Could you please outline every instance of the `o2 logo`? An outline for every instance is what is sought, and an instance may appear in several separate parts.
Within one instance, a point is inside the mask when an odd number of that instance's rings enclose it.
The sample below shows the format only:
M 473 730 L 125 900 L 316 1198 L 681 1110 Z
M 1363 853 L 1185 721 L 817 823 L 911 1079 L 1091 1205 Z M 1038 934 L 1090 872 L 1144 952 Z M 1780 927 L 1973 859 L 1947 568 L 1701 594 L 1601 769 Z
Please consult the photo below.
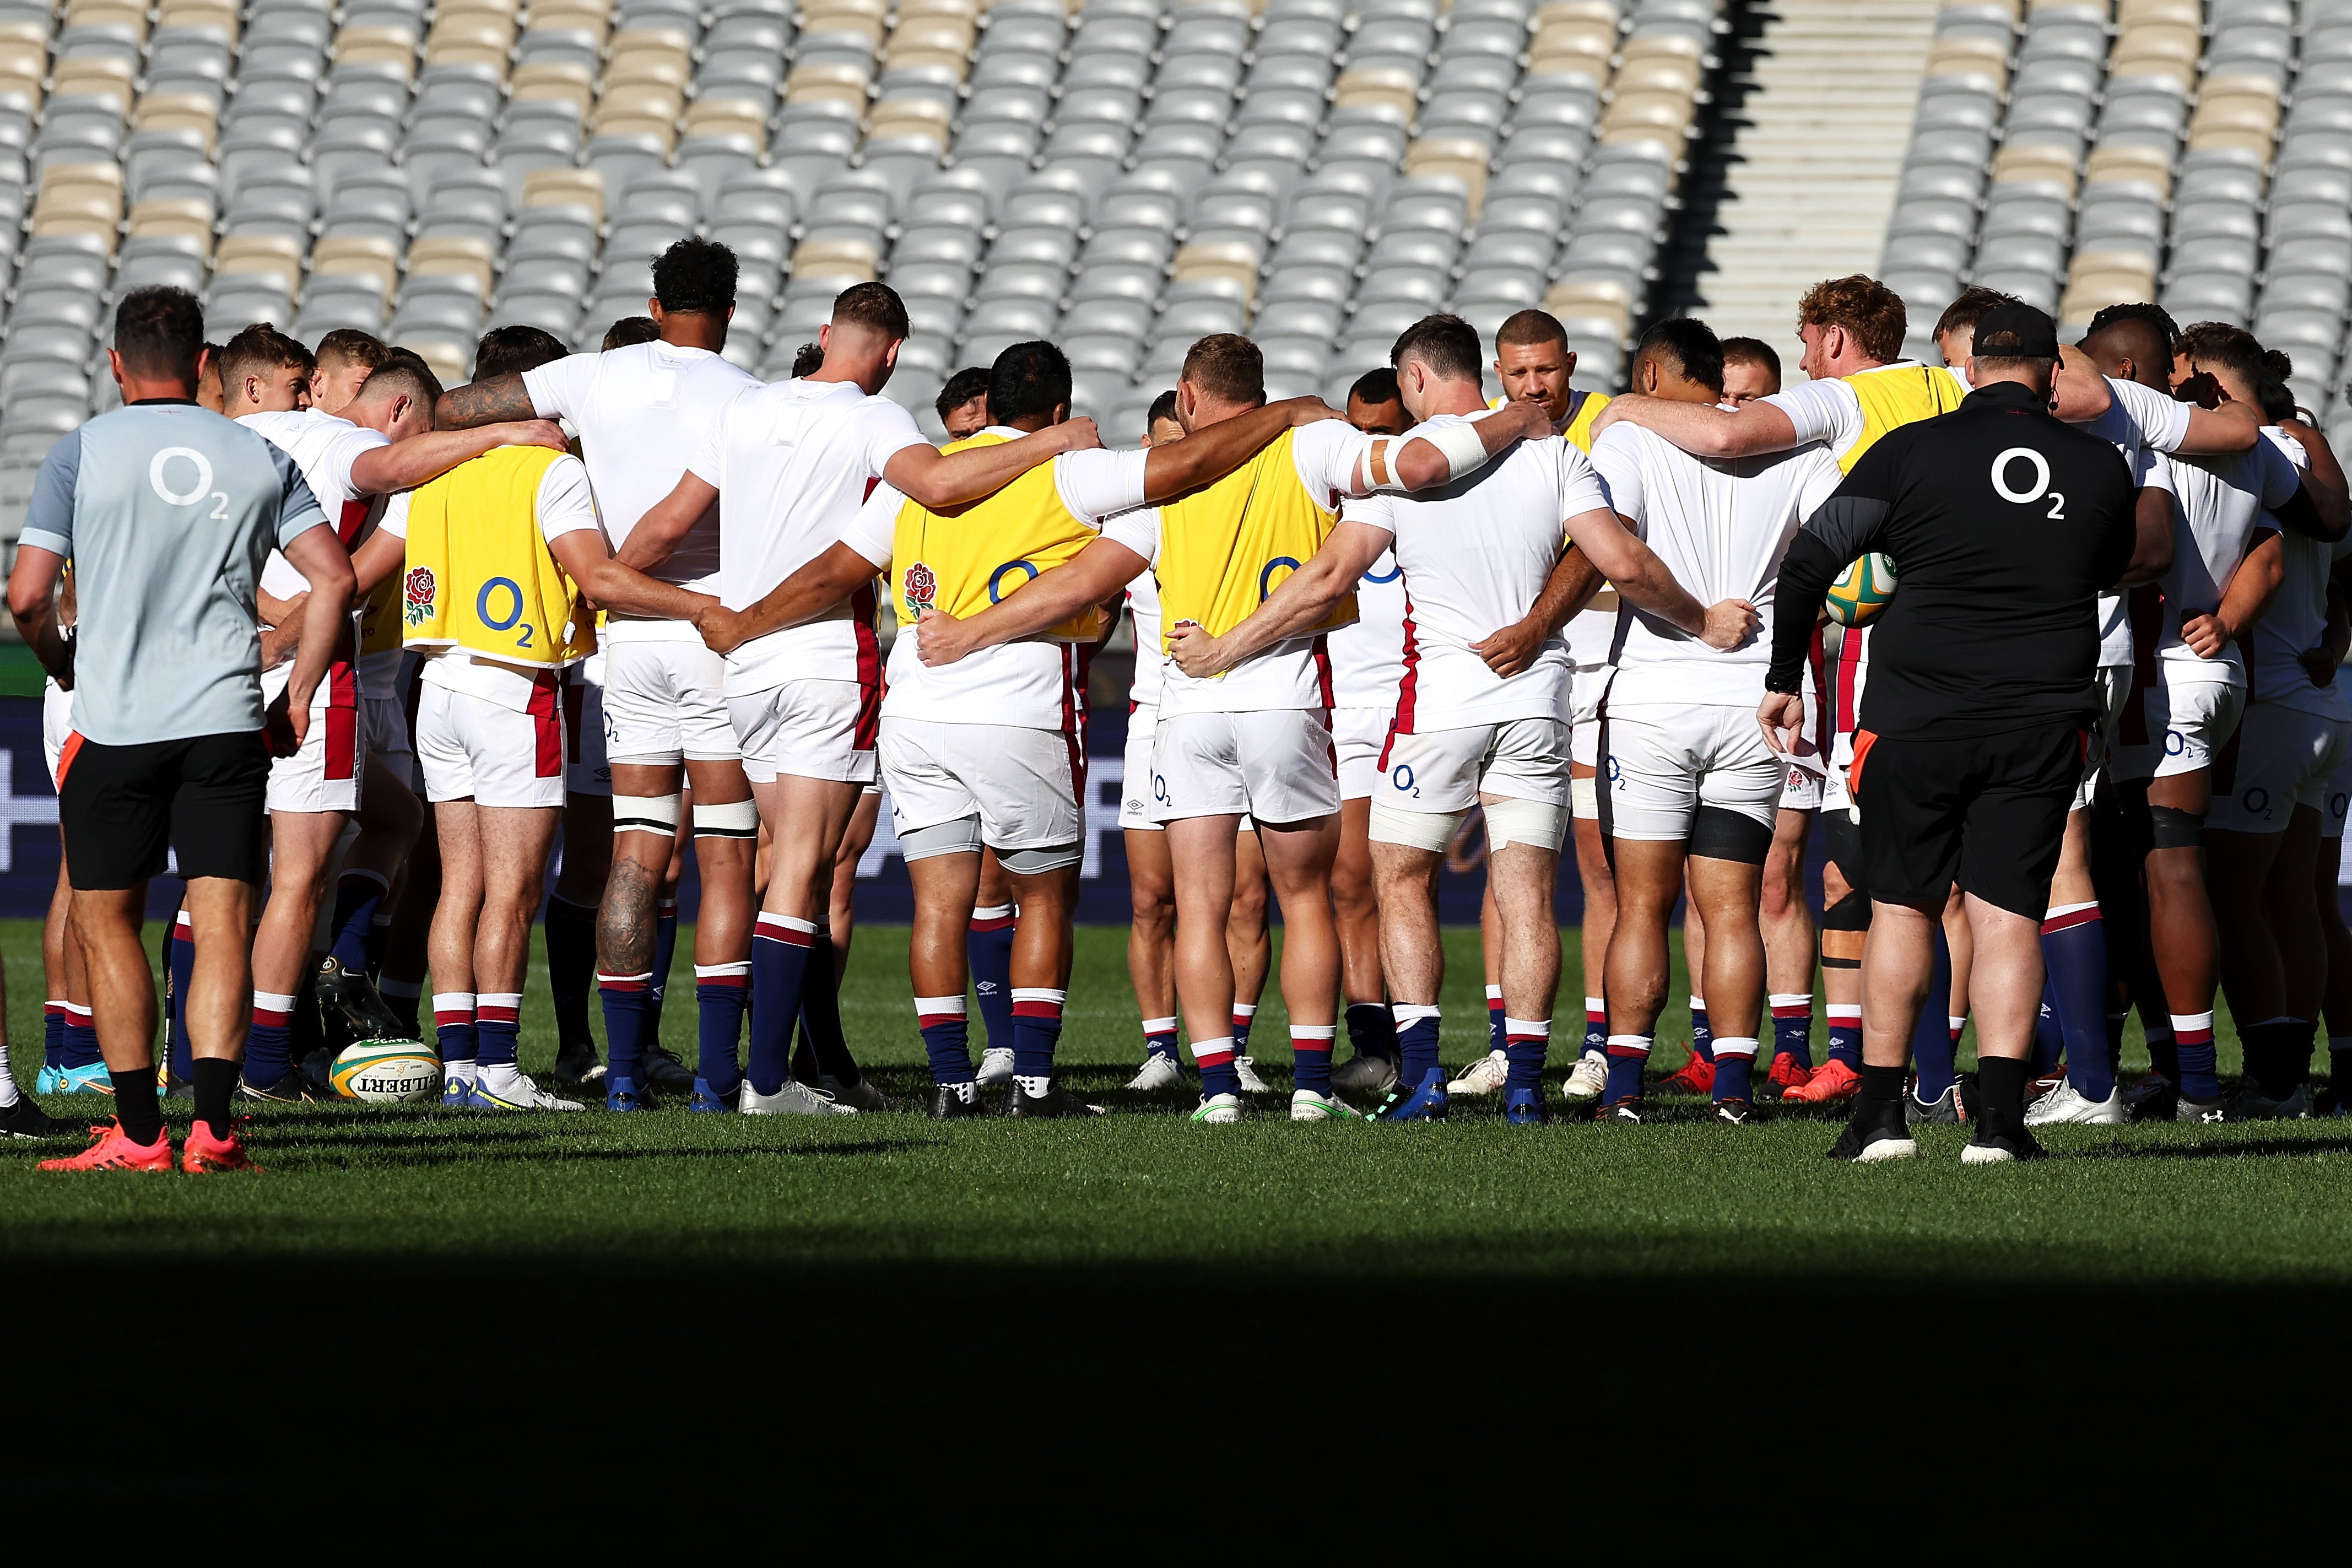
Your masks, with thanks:
M 1993 488 L 2004 500 L 2015 504 L 2030 505 L 2048 496 L 2050 504 L 2045 515 L 2050 520 L 2065 521 L 2063 493 L 2049 490 L 2051 473 L 2046 458 L 2032 448 L 2018 447 L 2003 450 L 1993 460 L 1990 476 Z M 2008 481 L 2009 468 L 2020 458 L 2031 465 L 2033 476 L 2031 489 L 2012 489 Z
M 1171 795 L 1164 774 L 1155 771 L 1151 776 L 1151 791 L 1154 800 L 1161 805 L 1171 805 Z
M 2240 797 L 2241 807 L 2249 815 L 2264 821 L 2272 820 L 2269 792 L 2262 786 L 2253 786 L 2243 792 Z
M 1411 764 L 1400 763 L 1391 769 L 1389 778 L 1392 789 L 1401 795 L 1415 799 L 1420 798 L 1420 792 L 1415 782 L 1415 775 Z
M 524 598 L 519 584 L 509 578 L 495 577 L 486 582 L 478 595 L 476 609 L 478 618 L 486 628 L 497 632 L 505 632 L 520 626 L 520 634 L 514 645 L 519 648 L 530 648 L 534 627 L 522 620 Z M 510 606 L 502 618 L 492 614 L 491 604 L 493 594 L 502 588 L 510 597 Z
M 208 458 L 202 452 L 184 447 L 170 447 L 157 451 L 150 462 L 149 481 L 154 493 L 166 503 L 175 506 L 194 506 L 209 498 L 215 503 L 206 518 L 213 521 L 227 521 L 228 492 L 213 489 L 215 474 Z M 169 468 L 177 460 L 194 465 L 194 483 L 185 490 L 173 489 Z
M 1007 574 L 1018 571 L 1025 574 L 1016 587 L 1038 578 L 1039 569 L 1027 560 L 1017 560 L 999 565 L 992 574 L 988 582 L 988 596 L 992 605 L 1001 601 L 1002 584 Z
M 1402 575 L 1402 568 L 1391 556 L 1389 570 L 1384 574 L 1368 570 L 1362 574 L 1362 581 L 1369 584 L 1381 585 L 1397 581 Z
M 1296 559 L 1286 555 L 1270 560 L 1262 570 L 1259 582 L 1260 599 L 1262 603 L 1269 596 L 1274 588 L 1279 585 L 1274 575 L 1278 569 L 1287 568 L 1294 573 L 1300 568 L 1300 563 Z
M 2165 748 L 2168 756 L 2178 757 L 2186 754 L 2189 743 L 2188 737 L 2182 731 L 2168 728 L 2166 732 Z
M 1620 759 L 1612 752 L 1606 760 L 1606 775 L 1610 787 L 1622 792 L 1626 788 Z

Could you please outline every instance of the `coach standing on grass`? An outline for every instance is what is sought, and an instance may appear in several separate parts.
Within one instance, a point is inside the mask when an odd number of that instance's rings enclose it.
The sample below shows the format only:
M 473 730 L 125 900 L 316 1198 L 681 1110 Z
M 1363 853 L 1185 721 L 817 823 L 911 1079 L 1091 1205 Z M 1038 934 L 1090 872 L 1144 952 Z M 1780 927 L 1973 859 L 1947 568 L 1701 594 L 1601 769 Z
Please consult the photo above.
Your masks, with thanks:
M 2023 1124 L 2023 1082 L 2044 975 L 2038 933 L 2099 699 L 2093 681 L 2099 647 L 2095 596 L 2122 582 L 2149 581 L 2169 563 L 2168 530 L 2136 531 L 2133 477 L 2114 446 L 2062 424 L 2047 412 L 2059 342 L 2048 315 L 2013 303 L 1990 310 L 1977 326 L 1973 393 L 1953 412 L 1893 431 L 1874 445 L 1790 544 L 1779 581 L 1773 657 L 1759 716 L 1777 750 L 1790 751 L 1803 718 L 1799 685 L 1812 627 L 1830 583 L 1851 562 L 1870 552 L 1891 556 L 1898 590 L 1872 626 L 1872 677 L 1864 698 L 1850 777 L 1874 908 L 1864 963 L 1864 1065 L 1858 1107 L 1831 1156 L 1868 1163 L 1916 1154 L 1900 1103 L 1912 1030 L 1930 984 L 1935 928 L 1955 881 L 1964 895 L 1976 950 L 1969 990 L 1979 1034 L 1981 1109 L 1964 1162 L 1990 1164 L 2042 1153 Z
M 58 441 L 39 473 L 7 595 L 16 626 L 47 669 L 73 689 L 72 731 L 61 761 L 59 809 L 73 890 L 72 918 L 88 963 L 96 1027 L 113 1086 L 118 1118 L 79 1157 L 44 1163 L 42 1169 L 170 1169 L 173 1151 L 160 1117 L 152 1049 L 157 999 L 140 931 L 148 884 L 175 850 L 196 948 L 186 1013 L 194 1050 L 194 1117 L 183 1158 L 189 1172 L 247 1166 L 228 1108 L 252 1005 L 248 941 L 268 845 L 264 800 L 268 772 L 255 590 L 269 552 L 279 548 L 310 584 L 285 713 L 299 743 L 353 591 L 350 561 L 292 459 L 259 435 L 196 405 L 204 326 L 198 300 L 183 289 L 148 287 L 122 297 L 109 357 L 125 405 Z M 74 642 L 62 639 L 51 613 L 55 585 L 67 559 L 74 561 L 79 613 Z

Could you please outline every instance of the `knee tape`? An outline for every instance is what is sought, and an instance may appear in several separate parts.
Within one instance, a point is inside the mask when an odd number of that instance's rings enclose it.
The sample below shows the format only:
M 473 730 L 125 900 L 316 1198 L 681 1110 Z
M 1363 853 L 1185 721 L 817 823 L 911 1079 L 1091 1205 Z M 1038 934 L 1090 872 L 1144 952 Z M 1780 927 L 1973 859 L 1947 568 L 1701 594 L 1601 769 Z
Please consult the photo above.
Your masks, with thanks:
M 1495 801 L 1484 807 L 1490 850 L 1498 850 L 1511 844 L 1534 847 L 1555 852 L 1560 848 L 1569 816 L 1563 806 L 1523 799 L 1510 798 Z
M 1084 844 L 1078 842 L 1067 845 L 998 851 L 998 862 L 1009 875 L 1026 877 L 1041 875 L 1079 864 L 1084 858 Z
M 1871 907 L 1868 899 L 1857 890 L 1851 890 L 1826 908 L 1822 920 L 1822 930 L 1826 931 L 1863 932 L 1868 930 L 1871 923 Z
M 1596 776 L 1588 778 L 1571 778 L 1570 782 L 1570 808 L 1574 817 L 1590 820 L 1600 819 L 1599 780 Z
M 616 795 L 613 797 L 613 829 L 615 834 L 635 831 L 670 837 L 675 835 L 679 817 L 681 795 L 675 792 L 662 796 L 634 796 Z M 696 807 L 698 817 L 702 807 Z
M 692 808 L 695 836 L 757 839 L 758 817 L 755 802 L 746 801 L 706 805 L 698 801 Z
M 1466 816 L 1467 811 L 1450 813 L 1418 812 L 1393 807 L 1375 799 L 1370 808 L 1368 837 L 1370 840 L 1414 847 L 1435 853 L 1444 853 Z
M 1742 812 L 1721 807 L 1701 805 L 1695 813 L 1688 846 L 1690 855 L 1738 863 L 1762 866 L 1769 856 L 1773 827 Z
M 980 820 L 977 814 L 903 832 L 898 837 L 903 858 L 909 863 L 925 858 L 955 854 L 979 854 L 982 847 Z
M 2158 849 L 2179 848 L 2201 848 L 2206 815 L 2164 805 L 2150 805 L 2149 810 L 2153 847 Z

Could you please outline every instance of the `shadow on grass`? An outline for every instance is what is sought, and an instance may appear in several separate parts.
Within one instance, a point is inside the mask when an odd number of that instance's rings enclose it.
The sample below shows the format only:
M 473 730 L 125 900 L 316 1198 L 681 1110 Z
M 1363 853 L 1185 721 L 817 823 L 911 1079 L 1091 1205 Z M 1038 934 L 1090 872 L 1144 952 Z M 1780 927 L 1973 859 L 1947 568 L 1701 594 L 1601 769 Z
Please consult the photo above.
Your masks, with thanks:
M 551 1138 L 537 1145 L 517 1144 L 499 1151 L 498 1162 L 556 1163 L 639 1163 L 679 1160 L 694 1161 L 883 1155 L 945 1146 L 945 1139 L 877 1139 L 848 1142 L 802 1145 L 729 1144 L 720 1146 L 646 1148 L 570 1145 Z M 312 1168 L 389 1170 L 478 1165 L 482 1158 L 473 1145 L 455 1146 L 440 1142 L 386 1140 L 352 1146 L 366 1152 L 348 1154 L 314 1150 L 303 1163 Z

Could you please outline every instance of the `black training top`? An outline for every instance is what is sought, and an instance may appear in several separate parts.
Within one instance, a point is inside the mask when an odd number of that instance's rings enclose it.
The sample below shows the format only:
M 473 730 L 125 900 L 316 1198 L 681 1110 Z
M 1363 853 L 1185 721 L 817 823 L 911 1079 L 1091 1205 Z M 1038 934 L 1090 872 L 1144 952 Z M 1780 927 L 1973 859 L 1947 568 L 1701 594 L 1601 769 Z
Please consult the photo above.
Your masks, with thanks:
M 1897 591 L 1869 626 L 1869 676 L 1858 725 L 1882 736 L 1961 738 L 2060 723 L 2090 724 L 2100 709 L 2094 684 L 2099 638 L 2095 599 L 2127 570 L 2135 542 L 2135 486 L 2116 446 L 2058 422 L 2026 385 L 1999 382 L 1971 394 L 1954 412 L 1895 429 L 1877 441 L 1793 540 L 1779 575 L 1770 691 L 1797 692 L 1822 598 L 1837 574 L 1864 553 L 1884 552 L 1893 560 Z

